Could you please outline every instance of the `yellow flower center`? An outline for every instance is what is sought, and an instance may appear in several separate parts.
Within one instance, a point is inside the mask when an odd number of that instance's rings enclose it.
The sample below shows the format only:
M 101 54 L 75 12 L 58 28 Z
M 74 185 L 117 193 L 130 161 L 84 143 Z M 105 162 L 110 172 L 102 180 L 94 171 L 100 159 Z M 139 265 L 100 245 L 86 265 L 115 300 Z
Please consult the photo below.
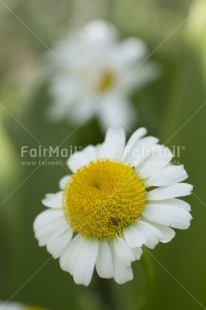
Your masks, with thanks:
M 112 87 L 113 83 L 114 83 L 115 77 L 113 72 L 109 70 L 105 70 L 102 75 L 100 80 L 99 81 L 97 86 L 96 87 L 97 92 L 104 92 L 108 90 Z
M 133 223 L 140 217 L 145 204 L 146 189 L 143 183 L 133 168 L 128 165 L 119 162 L 108 160 L 97 160 L 78 170 L 72 177 L 65 187 L 63 198 L 63 209 L 66 218 L 73 230 L 85 237 L 98 239 L 102 239 L 114 236 L 122 232 L 122 229 Z

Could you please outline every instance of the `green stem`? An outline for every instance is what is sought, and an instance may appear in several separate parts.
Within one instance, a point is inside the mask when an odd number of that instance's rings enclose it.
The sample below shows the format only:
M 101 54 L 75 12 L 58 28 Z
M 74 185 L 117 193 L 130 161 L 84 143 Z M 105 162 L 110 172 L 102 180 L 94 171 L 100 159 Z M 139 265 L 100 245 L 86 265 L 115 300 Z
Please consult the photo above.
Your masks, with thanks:
M 118 305 L 117 307 L 116 301 L 113 294 L 113 289 L 112 289 L 110 280 L 108 280 L 97 277 L 97 290 L 100 297 L 103 305 L 103 309 L 114 310 L 118 310 Z

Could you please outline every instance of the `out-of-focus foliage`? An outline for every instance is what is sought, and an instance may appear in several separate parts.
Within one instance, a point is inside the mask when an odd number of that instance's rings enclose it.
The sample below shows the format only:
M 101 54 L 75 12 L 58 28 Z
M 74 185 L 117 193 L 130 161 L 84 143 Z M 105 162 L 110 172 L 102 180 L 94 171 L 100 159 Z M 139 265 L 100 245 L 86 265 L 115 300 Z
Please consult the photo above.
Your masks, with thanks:
M 30 304 L 40 304 L 52 309 L 64 310 L 68 308 L 76 310 L 97 309 L 126 309 L 130 310 L 147 309 L 169 310 L 178 309 L 201 309 L 200 303 L 206 306 L 206 297 L 205 293 L 206 273 L 205 225 L 206 213 L 205 179 L 206 171 L 205 159 L 206 151 L 205 139 L 206 121 L 206 57 L 206 9 L 204 1 L 196 0 L 192 1 L 162 0 L 149 1 L 121 0 L 104 1 L 84 0 L 37 1 L 25 0 L 1 0 L 0 8 L 0 101 L 6 109 L 0 105 L 0 192 L 1 196 L 0 207 L 0 300 L 11 298 Z M 48 91 L 48 72 L 43 63 L 44 52 L 51 48 L 54 42 L 92 18 L 104 18 L 112 21 L 120 31 L 122 38 L 129 36 L 138 36 L 145 40 L 151 52 L 151 58 L 162 65 L 162 74 L 160 78 L 134 94 L 132 100 L 140 115 L 137 126 L 147 126 L 149 133 L 160 136 L 161 142 L 171 146 L 180 146 L 181 154 L 176 160 L 184 163 L 190 176 L 190 182 L 195 185 L 193 197 L 187 199 L 192 205 L 193 222 L 189 231 L 178 231 L 177 236 L 172 243 L 165 245 L 161 244 L 152 253 L 146 251 L 142 261 L 135 264 L 135 280 L 123 286 L 117 286 L 114 282 L 94 280 L 89 288 L 76 286 L 69 275 L 60 270 L 58 262 L 53 260 L 48 261 L 49 257 L 45 249 L 39 248 L 33 235 L 32 224 L 36 215 L 42 210 L 41 200 L 46 192 L 58 190 L 58 179 L 66 174 L 65 158 L 60 165 L 22 165 L 21 150 L 22 145 L 38 148 L 40 143 L 46 147 L 58 145 L 64 141 L 62 147 L 75 146 L 84 146 L 101 142 L 104 136 L 96 120 L 77 129 L 65 122 L 59 125 L 47 123 L 44 112 L 51 101 Z M 24 160 L 32 161 L 28 155 Z M 35 161 L 43 159 L 35 157 Z

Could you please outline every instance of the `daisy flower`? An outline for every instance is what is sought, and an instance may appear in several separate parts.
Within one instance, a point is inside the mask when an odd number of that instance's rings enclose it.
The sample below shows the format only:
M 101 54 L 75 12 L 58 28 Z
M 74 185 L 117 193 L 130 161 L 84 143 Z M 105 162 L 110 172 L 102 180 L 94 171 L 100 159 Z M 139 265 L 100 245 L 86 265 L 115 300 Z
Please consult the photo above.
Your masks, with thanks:
M 118 33 L 114 26 L 108 22 L 97 20 L 88 23 L 80 32 L 70 36 L 66 39 L 58 44 L 54 48 L 55 57 L 48 55 L 50 59 L 50 63 L 54 70 L 54 74 L 50 84 L 50 92 L 53 98 L 53 102 L 49 107 L 48 114 L 50 119 L 55 120 L 66 118 L 75 124 L 79 124 L 89 118 L 94 114 L 96 115 L 104 129 L 112 126 L 116 127 L 124 125 L 129 126 L 133 124 L 136 112 L 129 99 L 129 96 L 134 89 L 137 89 L 156 76 L 158 72 L 158 68 L 156 64 L 144 61 L 147 56 L 147 49 L 143 41 L 134 37 L 129 38 L 122 41 L 118 41 Z M 117 92 L 111 93 L 118 88 Z M 132 76 L 128 78 L 132 72 Z M 135 73 L 133 72 L 136 67 Z
M 125 134 L 123 129 L 108 129 L 105 140 L 102 144 L 95 146 L 88 146 L 80 152 L 74 153 L 68 160 L 68 167 L 73 173 L 62 178 L 59 184 L 61 190 L 54 194 L 48 194 L 42 202 L 49 209 L 38 215 L 34 223 L 34 230 L 40 246 L 46 246 L 48 251 L 55 258 L 60 258 L 60 265 L 63 270 L 73 275 L 75 283 L 89 285 L 95 268 L 99 276 L 103 278 L 113 278 L 119 284 L 125 283 L 133 278 L 131 263 L 140 259 L 143 245 L 152 249 L 160 242 L 165 243 L 171 241 L 175 234 L 173 228 L 182 229 L 188 229 L 191 220 L 190 205 L 177 197 L 188 196 L 192 190 L 192 185 L 185 183 L 180 183 L 187 178 L 187 174 L 182 165 L 177 166 L 170 164 L 173 155 L 167 147 L 158 144 L 158 139 L 152 136 L 145 137 L 147 129 L 141 128 L 133 133 L 125 146 Z

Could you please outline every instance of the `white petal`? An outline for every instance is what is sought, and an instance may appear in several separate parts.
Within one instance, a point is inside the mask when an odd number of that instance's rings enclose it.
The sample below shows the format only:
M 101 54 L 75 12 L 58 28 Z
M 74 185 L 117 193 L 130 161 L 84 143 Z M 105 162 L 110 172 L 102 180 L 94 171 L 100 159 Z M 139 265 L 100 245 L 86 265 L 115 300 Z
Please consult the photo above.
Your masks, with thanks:
M 143 234 L 138 231 L 135 227 L 135 224 L 130 226 L 124 230 L 124 236 L 125 240 L 130 247 L 133 248 L 140 247 L 147 242 Z
M 62 231 L 60 231 L 52 236 L 49 240 L 47 245 L 47 249 L 48 251 L 55 259 L 61 256 L 68 247 L 70 242 L 72 238 L 73 232 L 72 230 L 67 228 L 68 229 L 62 229 Z
M 117 257 L 115 253 L 113 254 L 114 268 L 114 280 L 119 284 L 123 284 L 127 282 L 132 280 L 133 278 L 133 273 L 131 267 L 132 266 L 125 267 L 125 266 L 121 264 L 121 260 L 120 262 L 118 256 Z
M 70 108 L 67 113 L 65 115 L 72 125 L 82 124 L 86 122 L 86 120 L 91 119 L 93 115 L 94 117 L 94 113 L 96 106 L 96 102 L 94 96 L 91 96 L 90 92 L 88 95 L 84 90 L 82 90 L 83 94 L 81 94 L 81 87 L 80 83 L 77 83 L 79 87 L 79 97 Z
M 142 40 L 135 38 L 131 38 L 126 39 L 119 44 L 121 56 L 121 59 L 123 56 L 123 59 L 127 64 L 133 62 L 134 60 L 137 61 L 141 59 L 147 53 L 147 49 L 145 44 Z
M 79 284 L 83 284 L 87 286 L 90 283 L 95 265 L 98 252 L 98 240 L 92 240 L 86 239 L 80 236 L 81 235 L 76 235 L 70 244 L 68 248 L 60 258 L 60 265 L 63 270 L 68 272 L 73 275 L 75 283 Z
M 139 260 L 141 258 L 142 252 L 143 254 L 142 248 L 134 248 L 133 250 L 132 248 L 133 255 L 134 253 L 135 260 Z
M 162 169 L 167 166 L 173 157 L 173 155 L 171 151 L 166 147 L 161 145 L 157 145 L 153 147 L 153 150 L 148 158 L 143 162 L 141 166 L 138 167 L 138 172 L 140 176 L 144 179 L 145 179 L 153 175 Z
M 131 164 L 136 167 L 142 164 L 146 158 L 150 155 L 153 150 L 154 145 L 158 143 L 158 139 L 154 137 L 150 136 L 148 136 L 137 141 L 133 146 L 127 157 L 124 161 Z
M 164 205 L 162 206 L 169 205 L 174 206 L 180 208 L 181 208 L 186 211 L 190 212 L 191 210 L 191 206 L 186 202 L 180 199 L 176 199 L 174 198 L 172 199 L 158 200 L 153 202 L 151 201 L 147 202 L 150 204 L 153 203 L 159 205 Z
M 61 190 L 60 192 L 53 194 L 46 194 L 46 196 L 42 201 L 42 202 L 44 205 L 44 206 L 52 208 L 60 208 L 62 207 L 63 193 Z
M 118 261 L 118 258 L 116 262 L 115 261 L 114 272 L 114 280 L 119 284 L 123 284 L 129 281 L 133 280 L 133 274 L 132 269 L 131 267 L 127 267 L 127 268 L 121 265 Z
M 168 226 L 169 226 L 180 229 L 186 229 L 190 226 L 190 222 L 192 218 L 192 217 L 189 212 L 183 209 L 173 205 L 169 203 L 162 204 L 158 204 L 158 202 L 149 203 L 144 209 L 143 214 L 144 217 L 153 222 Z
M 152 81 L 156 78 L 161 75 L 162 71 L 162 68 L 158 63 L 150 61 L 150 62 L 144 64 L 143 66 L 139 66 L 132 78 L 132 80 L 130 79 L 127 84 L 130 84 L 130 89 L 135 89 L 135 85 L 137 90 L 138 89 L 147 83 L 151 82 Z
M 152 176 L 143 183 L 148 187 L 153 186 L 168 186 L 173 185 L 180 182 L 184 181 L 188 176 L 183 166 L 183 165 L 176 166 L 172 165 L 163 169 Z
M 39 242 L 39 245 L 42 246 L 46 245 L 47 244 L 49 240 L 53 235 L 54 234 L 63 229 L 69 228 L 69 226 L 64 218 L 61 218 L 57 220 L 50 223 L 51 224 L 46 225 L 43 227 L 35 231 L 35 236 Z
M 95 161 L 97 158 L 96 148 L 94 146 L 90 145 L 89 145 L 81 151 L 77 152 L 70 156 L 67 163 L 68 166 L 73 173 L 77 171 L 80 168 L 84 166 L 89 164 L 91 161 Z
M 113 266 L 113 262 L 112 257 L 111 250 L 107 241 L 99 241 L 99 248 L 96 265 L 96 269 L 98 274 L 101 278 L 105 278 L 108 279 L 113 277 L 114 275 Z
M 87 159 L 84 155 L 83 152 L 77 152 L 75 153 L 69 157 L 68 162 L 67 160 L 67 164 L 70 170 L 74 173 L 80 168 L 88 164 L 88 160 Z
M 97 148 L 98 156 L 98 158 L 103 158 L 118 159 L 116 160 L 121 159 L 123 152 L 125 144 L 125 133 L 123 129 L 117 129 L 112 128 L 108 129 L 104 143 Z
M 92 240 L 84 238 L 84 243 L 79 254 L 76 258 L 75 266 L 74 267 L 73 274 L 74 280 L 76 284 L 82 284 L 86 286 L 88 286 L 91 281 L 98 253 L 98 240 Z
M 122 265 L 127 267 L 131 265 L 131 262 L 135 260 L 134 256 L 131 249 L 129 247 L 127 243 L 121 238 L 114 238 L 112 242 L 114 249 L 114 253 L 115 251 L 116 255 L 121 263 Z
M 148 223 L 152 225 L 157 229 L 159 230 L 162 235 L 162 239 L 161 237 L 160 242 L 164 243 L 168 243 L 169 242 L 173 239 L 175 235 L 175 231 L 171 228 L 164 225 L 162 225 L 149 221 L 144 218 L 143 220 Z
M 51 223 L 52 222 L 64 217 L 63 211 L 58 209 L 48 209 L 48 210 L 41 212 L 36 218 L 34 222 L 33 227 L 34 231 L 35 231 Z
M 84 241 L 82 237 L 78 234 L 72 239 L 72 240 L 68 247 L 60 258 L 60 265 L 63 270 L 70 273 L 71 274 L 73 274 L 74 265 L 84 243 Z
M 123 156 L 123 161 L 128 161 L 128 156 L 134 147 L 137 141 L 141 138 L 146 135 L 147 131 L 145 128 L 140 128 L 134 132 L 129 139 L 125 147 L 124 153 Z
M 135 225 L 136 229 L 145 237 L 146 241 L 145 245 L 150 248 L 153 249 L 158 243 L 162 238 L 162 235 L 160 231 L 153 226 L 146 222 L 142 220 L 139 220 Z
M 163 225 L 155 224 L 155 227 L 160 230 L 161 233 L 163 237 L 162 238 L 160 241 L 163 243 L 167 243 L 171 241 L 175 236 L 175 231 L 171 228 Z
M 1 303 L 0 301 L 0 309 L 3 310 L 24 310 L 28 308 L 26 307 L 25 309 L 25 305 L 21 303 L 15 302 L 2 301 Z
M 164 200 L 156 201 L 155 203 L 161 204 L 165 205 L 163 204 L 168 204 L 184 209 L 186 211 L 190 212 L 191 210 L 191 206 L 186 202 L 180 199 L 167 199 L 169 200 Z
M 150 200 L 155 200 L 153 201 L 159 200 L 168 199 L 172 198 L 185 196 L 190 195 L 193 188 L 193 186 L 189 184 L 185 183 L 180 183 L 166 187 L 159 188 L 152 190 L 147 193 L 147 199 Z
M 131 263 L 127 266 L 124 265 L 126 264 L 122 264 L 122 261 L 119 257 L 114 248 L 114 245 L 112 241 L 110 244 L 110 246 L 113 259 L 114 276 L 114 280 L 119 284 L 123 284 L 133 279 L 133 275 L 131 267 Z M 134 257 L 135 260 L 135 255 L 132 251 L 132 254 Z
M 59 186 L 61 190 L 63 190 L 67 183 L 71 178 L 71 176 L 69 175 L 67 175 L 62 178 L 61 179 L 59 183 Z
M 98 160 L 97 159 L 96 148 L 94 146 L 90 145 L 88 146 L 82 150 L 82 152 L 84 156 L 88 163 L 92 161 Z
M 134 108 L 128 98 L 123 96 L 117 96 L 115 95 L 107 101 L 106 101 L 102 107 L 98 112 L 98 117 L 101 124 L 104 130 L 108 129 L 110 127 L 118 128 L 123 127 L 127 131 L 131 131 L 131 126 L 133 126 L 137 120 L 137 114 Z
M 86 40 L 90 42 L 94 42 L 94 44 L 100 46 L 98 45 L 102 43 L 106 44 L 110 42 L 111 42 L 117 38 L 117 32 L 113 25 L 111 23 L 100 20 L 96 20 L 94 21 L 88 22 L 84 28 L 84 32 L 83 34 Z

